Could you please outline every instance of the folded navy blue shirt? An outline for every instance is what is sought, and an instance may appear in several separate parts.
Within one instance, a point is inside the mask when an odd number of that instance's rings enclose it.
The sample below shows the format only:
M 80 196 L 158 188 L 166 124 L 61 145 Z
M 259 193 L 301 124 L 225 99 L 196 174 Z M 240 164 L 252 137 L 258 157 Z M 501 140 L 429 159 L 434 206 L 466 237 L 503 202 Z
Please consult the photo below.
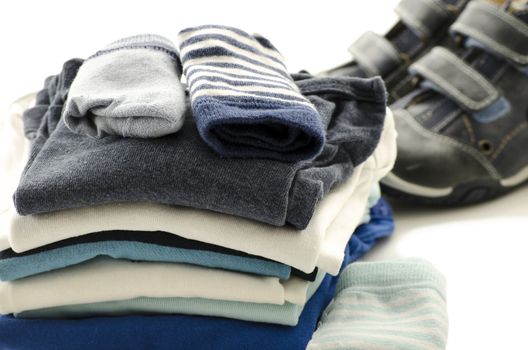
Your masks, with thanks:
M 228 349 L 286 349 L 290 350 L 305 349 L 312 336 L 322 312 L 333 298 L 338 278 L 327 275 L 319 288 L 306 305 L 300 317 L 298 325 L 293 327 L 240 321 L 232 319 L 184 315 L 105 317 L 57 320 L 47 319 L 17 319 L 11 316 L 0 316 L 0 350 L 61 350 L 66 349 L 85 350 L 143 350 L 160 350 L 187 349 L 191 350 Z M 378 240 L 391 234 L 394 227 L 390 206 L 381 198 L 371 212 L 372 217 L 370 222 L 359 227 L 355 232 L 346 249 L 342 268 L 359 258 L 374 246 Z

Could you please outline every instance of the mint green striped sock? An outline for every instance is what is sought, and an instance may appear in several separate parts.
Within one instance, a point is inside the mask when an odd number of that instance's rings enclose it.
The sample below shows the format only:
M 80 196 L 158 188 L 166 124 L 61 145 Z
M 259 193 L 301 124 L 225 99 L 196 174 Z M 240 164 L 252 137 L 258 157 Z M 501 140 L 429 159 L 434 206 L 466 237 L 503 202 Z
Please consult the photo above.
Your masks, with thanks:
M 445 349 L 448 329 L 445 292 L 445 279 L 429 262 L 411 259 L 380 262 L 362 262 L 350 264 L 342 273 L 337 286 L 336 297 L 324 312 L 318 328 L 309 344 L 308 349 L 386 350 L 430 350 Z

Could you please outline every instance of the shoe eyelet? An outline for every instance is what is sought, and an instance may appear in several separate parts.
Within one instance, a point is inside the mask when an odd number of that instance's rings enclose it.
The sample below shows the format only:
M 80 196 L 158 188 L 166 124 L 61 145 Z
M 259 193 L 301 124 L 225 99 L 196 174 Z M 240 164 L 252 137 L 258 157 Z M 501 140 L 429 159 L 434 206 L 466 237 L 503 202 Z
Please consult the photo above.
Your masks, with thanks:
M 479 149 L 486 155 L 490 155 L 493 151 L 493 145 L 490 140 L 484 139 L 478 142 Z
M 421 80 L 419 77 L 415 76 L 413 77 L 412 78 L 410 82 L 412 87 L 415 88 L 420 84 L 420 80 Z
M 410 66 L 413 62 L 411 56 L 407 54 L 401 52 L 400 57 L 404 62 L 406 66 Z
M 453 38 L 453 40 L 455 44 L 458 48 L 461 48 L 463 45 L 465 41 L 465 38 L 461 35 L 455 35 Z
M 454 15 L 458 14 L 458 13 L 460 10 L 460 8 L 454 5 L 450 4 L 449 3 L 446 7 L 446 8 L 450 13 Z

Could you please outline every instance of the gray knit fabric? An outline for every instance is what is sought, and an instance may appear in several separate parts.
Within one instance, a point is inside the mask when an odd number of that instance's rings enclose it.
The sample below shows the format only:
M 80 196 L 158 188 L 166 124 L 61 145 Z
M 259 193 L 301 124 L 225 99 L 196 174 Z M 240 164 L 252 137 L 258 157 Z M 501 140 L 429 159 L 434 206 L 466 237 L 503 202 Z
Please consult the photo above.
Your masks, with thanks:
M 295 77 L 299 89 L 314 105 L 320 114 L 325 128 L 327 141 L 322 152 L 314 161 L 289 163 L 268 159 L 236 159 L 222 158 L 208 147 L 199 136 L 189 109 L 183 126 L 178 133 L 155 139 L 108 137 L 96 139 L 71 132 L 60 118 L 61 99 L 67 91 L 72 74 L 80 63 L 76 61 L 69 61 L 64 66 L 62 74 L 56 79 L 48 79 L 56 93 L 38 94 L 42 98 L 33 109 L 26 111 L 25 118 L 35 125 L 36 114 L 43 111 L 48 100 L 52 100 L 33 141 L 33 150 L 14 197 L 18 213 L 25 215 L 112 202 L 152 202 L 206 209 L 256 220 L 278 226 L 288 223 L 300 229 L 305 228 L 311 218 L 317 203 L 330 189 L 351 175 L 355 166 L 370 156 L 378 143 L 385 117 L 385 89 L 381 79 Z M 56 125 L 55 129 L 50 131 L 50 125 Z
M 80 69 L 70 89 L 63 113 L 65 123 L 68 128 L 75 132 L 98 138 L 113 135 L 128 137 L 153 138 L 177 132 L 182 127 L 185 108 L 185 96 L 184 89 L 180 81 L 181 69 L 177 51 L 169 40 L 159 36 L 146 34 L 126 38 L 116 41 L 86 60 Z

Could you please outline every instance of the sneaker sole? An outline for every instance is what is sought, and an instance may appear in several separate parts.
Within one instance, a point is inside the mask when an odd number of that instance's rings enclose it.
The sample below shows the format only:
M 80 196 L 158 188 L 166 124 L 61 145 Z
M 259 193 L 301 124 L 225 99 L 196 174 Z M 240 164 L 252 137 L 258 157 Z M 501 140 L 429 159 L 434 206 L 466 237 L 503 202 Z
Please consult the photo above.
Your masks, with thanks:
M 514 190 L 528 181 L 528 166 L 514 176 L 501 180 L 478 180 L 469 182 L 450 188 L 433 188 L 417 185 L 404 180 L 391 173 L 381 181 L 381 186 L 384 193 L 393 198 L 402 200 L 413 203 L 420 204 L 442 206 L 464 205 L 477 203 L 496 198 Z

